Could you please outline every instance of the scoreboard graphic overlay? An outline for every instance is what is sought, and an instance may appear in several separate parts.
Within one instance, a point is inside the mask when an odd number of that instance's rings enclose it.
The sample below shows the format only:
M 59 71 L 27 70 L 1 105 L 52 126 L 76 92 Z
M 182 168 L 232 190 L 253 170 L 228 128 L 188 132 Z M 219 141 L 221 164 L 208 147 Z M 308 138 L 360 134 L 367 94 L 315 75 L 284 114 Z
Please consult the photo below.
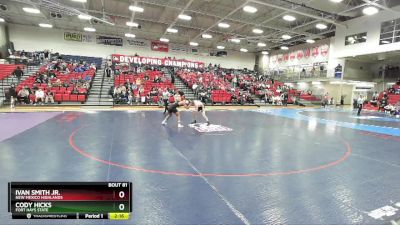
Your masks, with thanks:
M 8 185 L 8 210 L 12 215 L 12 219 L 100 219 L 123 220 L 129 219 L 132 209 L 132 182 L 10 182 Z

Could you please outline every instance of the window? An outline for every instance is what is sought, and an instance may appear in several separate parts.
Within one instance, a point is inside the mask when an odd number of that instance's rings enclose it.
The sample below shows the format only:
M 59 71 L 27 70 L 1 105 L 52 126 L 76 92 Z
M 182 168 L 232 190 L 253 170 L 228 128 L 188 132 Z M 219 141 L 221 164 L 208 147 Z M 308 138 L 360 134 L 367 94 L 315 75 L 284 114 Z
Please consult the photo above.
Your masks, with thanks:
M 350 45 L 366 42 L 367 38 L 367 34 L 365 31 L 364 33 L 360 33 L 352 35 L 350 35 L 345 37 L 345 45 Z
M 381 27 L 380 42 L 379 44 L 382 45 L 389 44 L 397 42 L 400 42 L 400 19 L 395 20 L 388 21 L 381 23 Z

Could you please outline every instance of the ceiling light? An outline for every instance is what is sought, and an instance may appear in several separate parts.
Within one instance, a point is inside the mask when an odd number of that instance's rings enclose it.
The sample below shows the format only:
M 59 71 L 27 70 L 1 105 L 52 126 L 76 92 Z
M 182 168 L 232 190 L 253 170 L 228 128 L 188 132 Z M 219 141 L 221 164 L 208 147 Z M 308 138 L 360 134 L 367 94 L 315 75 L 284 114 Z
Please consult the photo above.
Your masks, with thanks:
M 192 46 L 197 46 L 200 45 L 196 42 L 190 42 L 189 44 Z
M 97 30 L 95 28 L 89 27 L 85 27 L 84 30 L 88 32 L 94 32 Z
M 212 35 L 208 34 L 202 34 L 202 38 L 208 39 L 212 38 Z
M 178 15 L 178 18 L 184 20 L 190 21 L 192 18 L 191 16 L 183 14 Z
M 362 11 L 365 15 L 373 15 L 379 12 L 379 11 L 376 7 L 370 6 L 365 7 Z
M 312 84 L 315 85 L 320 85 L 322 83 L 319 81 L 312 81 Z
M 257 12 L 257 8 L 256 8 L 252 6 L 244 6 L 243 9 L 244 11 L 249 13 L 253 13 Z
M 342 2 L 344 0 L 330 0 L 331 2 L 338 3 Z
M 0 18 L 0 22 L 4 22 L 6 21 L 2 18 Z
M 261 42 L 256 45 L 259 47 L 266 47 L 266 44 Z
M 267 51 L 262 51 L 263 56 L 264 55 L 268 55 L 270 53 Z
M 80 14 L 82 15 L 78 15 L 78 18 L 82 20 L 88 20 L 92 19 L 92 16 L 88 15 L 86 15 Z
M 263 33 L 263 30 L 255 28 L 256 29 L 251 30 L 253 31 L 253 33 L 259 34 Z
M 24 11 L 28 13 L 39 14 L 40 12 L 41 11 L 35 8 L 24 7 L 23 10 Z
M 131 38 L 135 38 L 136 36 L 136 35 L 131 33 L 127 33 L 126 32 L 125 37 Z
M 230 41 L 236 43 L 240 43 L 240 39 L 235 38 L 231 38 L 233 39 L 230 39 Z
M 283 15 L 283 19 L 287 21 L 291 21 L 289 22 L 294 21 L 297 19 L 293 16 L 289 15 L 285 15 L 284 17 Z
M 315 40 L 311 39 L 307 39 L 306 42 L 311 44 L 315 43 Z
M 380 42 L 383 44 L 387 44 L 392 43 L 386 40 L 384 40 Z
M 86 3 L 88 1 L 86 0 L 70 0 L 74 2 Z
M 221 49 L 221 50 L 226 48 L 223 46 L 217 46 L 217 49 Z
M 248 52 L 248 50 L 244 48 L 241 48 L 240 51 L 243 52 Z
M 282 38 L 286 40 L 293 38 L 289 35 L 282 35 Z
M 43 28 L 52 28 L 53 26 L 53 25 L 45 23 L 39 23 L 39 26 Z
M 165 38 L 160 38 L 160 41 L 163 42 L 169 42 L 169 39 Z
M 174 28 L 169 28 L 168 27 L 167 32 L 172 33 L 178 33 L 178 30 Z
M 286 46 L 281 46 L 281 50 L 287 50 L 290 49 Z
M 326 24 L 318 23 L 317 25 L 316 23 L 316 28 L 321 30 L 326 29 L 327 29 L 327 25 Z
M 220 23 L 219 22 L 218 27 L 223 28 L 228 28 L 231 26 L 229 24 L 225 23 Z
M 144 11 L 144 8 L 136 6 L 131 5 L 130 7 L 129 5 L 129 10 L 135 12 L 140 12 L 140 13 Z
M 137 27 L 140 25 L 137 23 L 128 21 L 127 23 L 126 21 L 126 25 L 130 27 Z

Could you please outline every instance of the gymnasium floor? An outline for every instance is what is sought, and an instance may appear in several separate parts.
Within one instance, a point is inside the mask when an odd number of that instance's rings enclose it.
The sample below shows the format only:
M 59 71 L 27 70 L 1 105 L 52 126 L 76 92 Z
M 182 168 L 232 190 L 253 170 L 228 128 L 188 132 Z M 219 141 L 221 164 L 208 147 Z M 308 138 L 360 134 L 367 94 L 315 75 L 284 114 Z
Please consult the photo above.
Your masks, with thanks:
M 400 218 L 400 120 L 377 113 L 364 112 L 358 119 L 353 111 L 325 109 L 289 109 L 259 108 L 261 109 L 227 111 L 221 110 L 209 111 L 208 116 L 213 124 L 222 125 L 212 127 L 221 131 L 206 132 L 207 128 L 200 124 L 195 128 L 186 126 L 191 120 L 190 112 L 183 112 L 184 129 L 177 129 L 175 117 L 170 120 L 167 126 L 161 126 L 162 115 L 161 111 L 118 111 L 102 112 L 96 111 L 74 112 L 19 113 L 0 113 L 0 200 L 0 224 L 55 224 L 54 221 L 13 221 L 7 213 L 7 181 L 132 181 L 134 186 L 133 209 L 132 220 L 123 222 L 103 221 L 57 221 L 57 224 L 388 224 Z

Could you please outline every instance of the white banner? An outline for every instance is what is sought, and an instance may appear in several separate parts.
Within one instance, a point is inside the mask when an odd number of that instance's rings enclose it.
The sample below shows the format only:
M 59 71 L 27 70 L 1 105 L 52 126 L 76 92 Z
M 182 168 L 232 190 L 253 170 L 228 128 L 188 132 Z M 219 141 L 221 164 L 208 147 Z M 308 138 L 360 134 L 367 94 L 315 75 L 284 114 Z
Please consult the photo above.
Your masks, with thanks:
M 127 39 L 127 41 L 128 45 L 138 47 L 149 48 L 150 46 L 150 41 L 143 39 Z
M 188 51 L 188 47 L 183 45 L 172 44 L 171 43 L 170 48 L 169 50 L 171 51 L 178 52 L 187 53 Z

